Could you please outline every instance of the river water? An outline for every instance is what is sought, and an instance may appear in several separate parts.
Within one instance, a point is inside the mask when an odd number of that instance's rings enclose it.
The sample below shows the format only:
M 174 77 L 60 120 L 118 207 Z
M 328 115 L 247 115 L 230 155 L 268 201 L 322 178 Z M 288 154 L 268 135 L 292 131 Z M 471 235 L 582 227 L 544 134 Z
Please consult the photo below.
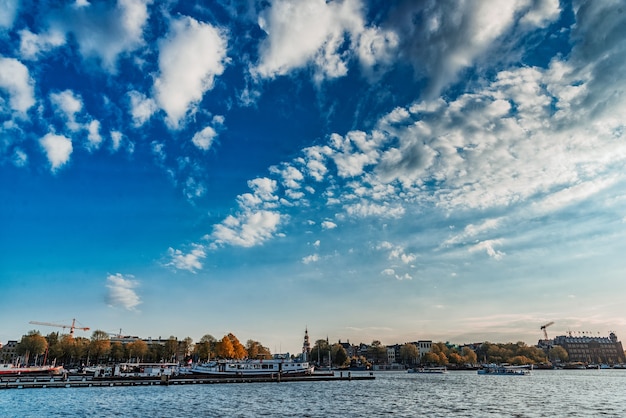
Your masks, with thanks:
M 411 374 L 400 372 L 375 372 L 376 380 L 320 382 L 299 382 L 125 387 L 40 389 L 13 389 L 0 391 L 0 417 L 266 417 L 361 417 L 384 416 L 413 417 L 417 416 L 444 417 L 626 417 L 626 370 L 536 370 L 529 376 L 486 376 L 471 372 L 450 372 L 446 374 Z

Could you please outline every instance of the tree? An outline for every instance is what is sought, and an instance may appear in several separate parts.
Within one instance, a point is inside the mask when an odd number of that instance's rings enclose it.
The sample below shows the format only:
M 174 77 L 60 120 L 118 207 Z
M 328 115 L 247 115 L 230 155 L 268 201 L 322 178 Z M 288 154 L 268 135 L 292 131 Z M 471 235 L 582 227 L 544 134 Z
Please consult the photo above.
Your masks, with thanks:
M 316 341 L 316 342 L 311 351 L 310 359 L 321 364 L 330 361 L 328 358 L 330 349 L 328 342 L 324 339 L 320 339 Z
M 127 343 L 127 347 L 129 359 L 136 358 L 138 363 L 145 356 L 148 351 L 148 346 L 146 342 L 142 340 L 138 339 L 128 344 Z
M 382 362 L 386 359 L 386 347 L 382 345 L 381 341 L 374 340 L 368 349 L 368 356 L 373 360 L 374 364 L 378 364 Z
M 331 347 L 331 353 L 332 363 L 340 367 L 346 365 L 348 358 L 347 353 L 344 347 L 341 344 L 337 343 Z
M 167 361 L 172 362 L 170 361 L 175 361 L 177 356 L 178 350 L 178 341 L 176 337 L 174 336 L 170 336 L 168 340 L 165 343 L 165 354 Z
M 183 357 L 187 357 L 191 354 L 193 346 L 193 340 L 191 337 L 187 337 L 181 341 L 181 349 Z
M 148 361 L 159 362 L 165 361 L 167 357 L 166 350 L 166 346 L 162 344 L 156 342 L 152 342 L 148 347 L 148 351 L 146 357 Z
M 419 356 L 419 351 L 415 344 L 411 343 L 407 343 L 400 347 L 400 356 L 402 360 L 403 364 L 414 364 Z
M 126 352 L 123 345 L 118 341 L 116 341 L 112 343 L 110 347 L 110 352 L 109 350 L 111 360 L 116 361 L 114 362 L 119 362 L 123 361 L 126 357 Z
M 439 355 L 431 351 L 424 354 L 422 358 L 422 362 L 426 364 L 434 365 L 439 363 Z
M 232 343 L 233 351 L 234 351 L 233 356 L 234 359 L 242 359 L 246 358 L 248 354 L 245 348 L 240 342 L 236 336 L 231 333 L 230 332 L 227 336 L 231 342 Z
M 266 347 L 264 347 L 259 341 L 248 340 L 245 347 L 248 354 L 248 358 L 253 359 L 271 359 L 272 357 L 270 350 Z
M 472 365 L 477 363 L 477 356 L 476 354 L 471 348 L 467 347 L 463 347 L 462 352 L 463 359 L 464 363 L 471 364 L 473 364 Z
M 109 336 L 107 332 L 99 330 L 95 330 L 92 334 L 91 341 L 89 348 L 89 353 L 94 359 L 94 363 L 99 364 L 100 358 L 108 356 L 110 350 L 111 344 Z
M 25 361 L 28 365 L 31 357 L 34 359 L 34 363 L 37 364 L 37 357 L 42 354 L 46 352 L 48 345 L 46 338 L 40 335 L 39 331 L 31 330 L 27 335 L 23 336 L 21 340 L 18 344 L 16 348 L 16 353 L 25 357 Z
M 555 346 L 549 350 L 549 357 L 551 361 L 567 362 L 565 361 L 567 361 L 569 357 L 567 352 L 563 347 L 559 346 Z
M 211 334 L 207 334 L 202 337 L 196 345 L 195 344 L 194 352 L 198 357 L 200 359 L 205 359 L 210 360 L 211 357 L 215 356 L 217 340 Z
M 527 357 L 522 355 L 518 355 L 511 358 L 508 362 L 514 365 L 524 365 L 533 364 L 534 362 L 533 360 Z
M 83 363 L 88 363 L 88 356 L 89 350 L 90 340 L 84 337 L 77 337 L 73 339 L 73 347 L 74 357 L 78 363 L 82 364 Z
M 216 348 L 217 356 L 224 359 L 230 359 L 234 358 L 235 352 L 233 344 L 226 334 L 218 343 Z

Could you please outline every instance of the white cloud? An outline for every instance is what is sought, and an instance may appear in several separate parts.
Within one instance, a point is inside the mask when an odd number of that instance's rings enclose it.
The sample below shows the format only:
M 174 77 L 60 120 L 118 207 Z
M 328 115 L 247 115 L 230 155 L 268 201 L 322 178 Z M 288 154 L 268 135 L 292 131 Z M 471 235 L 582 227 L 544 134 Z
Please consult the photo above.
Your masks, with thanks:
M 137 306 L 142 303 L 140 298 L 136 293 L 135 289 L 139 284 L 132 275 L 123 275 L 119 273 L 115 274 L 110 274 L 107 278 L 107 282 L 106 286 L 108 289 L 107 300 L 107 304 L 112 307 L 120 307 L 131 311 L 135 311 Z
M 19 31 L 20 39 L 20 55 L 23 59 L 30 60 L 37 60 L 41 54 L 48 52 L 57 47 L 64 45 L 66 41 L 65 36 L 62 32 L 55 30 L 40 35 L 33 33 L 26 29 Z
M 302 263 L 307 264 L 313 263 L 319 261 L 319 257 L 318 254 L 314 254 L 307 256 L 303 257 L 302 262 Z
M 200 149 L 205 151 L 210 148 L 217 134 L 214 128 L 210 126 L 208 126 L 196 133 L 195 133 L 192 139 L 193 144 Z
M 495 249 L 494 246 L 498 246 L 502 244 L 501 240 L 486 240 L 476 244 L 469 248 L 469 252 L 485 251 L 488 255 L 496 260 L 501 260 L 506 253 L 500 251 Z
M 189 17 L 184 17 L 172 21 L 170 34 L 159 42 L 159 66 L 161 74 L 154 82 L 155 99 L 160 108 L 166 112 L 168 122 L 172 127 L 177 128 L 189 109 L 201 100 L 205 92 L 213 88 L 214 78 L 222 74 L 227 61 L 226 52 L 227 40 L 226 35 L 217 28 Z
M 326 220 L 321 223 L 322 229 L 328 230 L 336 228 L 338 226 L 334 222 Z
M 52 13 L 49 22 L 52 31 L 63 33 L 72 32 L 77 42 L 81 53 L 86 58 L 97 57 L 105 69 L 111 72 L 115 72 L 119 55 L 133 51 L 143 44 L 143 30 L 148 18 L 147 4 L 151 3 L 151 0 L 118 0 L 114 6 L 109 2 L 99 2 L 67 5 L 56 13 Z
M 402 55 L 409 57 L 420 74 L 426 72 L 430 78 L 430 93 L 434 98 L 446 85 L 455 80 L 461 70 L 470 66 L 478 59 L 485 56 L 492 48 L 496 48 L 509 30 L 526 31 L 534 29 L 536 25 L 543 25 L 558 17 L 558 3 L 553 0 L 542 2 L 527 0 L 508 1 L 488 0 L 477 2 L 460 2 L 453 0 L 442 0 L 433 3 L 427 2 L 409 2 L 401 9 L 401 13 L 392 14 L 390 21 L 386 22 L 389 27 L 393 27 L 400 38 L 400 43 L 403 48 Z M 516 18 L 523 13 L 525 24 L 522 28 L 515 28 Z M 494 59 L 503 59 L 502 54 Z M 422 24 L 414 24 L 418 20 Z
M 40 144 L 44 149 L 51 166 L 51 170 L 54 172 L 69 161 L 73 148 L 71 140 L 65 136 L 49 133 L 39 140 Z
M 529 0 L 529 9 L 520 20 L 520 23 L 525 23 L 534 26 L 540 26 L 559 17 L 560 11 L 560 7 L 559 0 L 542 0 L 544 1 Z
M 168 249 L 168 254 L 172 260 L 166 264 L 180 270 L 186 270 L 192 272 L 202 269 L 202 264 L 201 260 L 206 257 L 206 253 L 203 247 L 197 244 L 193 246 L 190 252 L 186 253 L 186 254 L 179 250 L 171 248 Z
M 112 142 L 112 149 L 115 151 L 119 150 L 123 137 L 122 133 L 118 131 L 112 131 L 111 130 L 110 135 Z
M 379 204 L 365 201 L 357 203 L 344 205 L 347 214 L 351 216 L 362 217 L 372 217 L 370 216 L 385 218 L 399 218 L 405 214 L 405 208 L 397 204 L 391 205 L 387 203 Z
M 358 57 L 364 67 L 370 67 L 390 60 L 390 51 L 396 48 L 398 41 L 397 37 L 392 31 L 384 31 L 374 27 L 370 28 L 365 27 L 363 17 L 364 6 L 360 0 L 345 0 L 341 2 L 329 2 L 322 0 L 310 0 L 304 5 L 288 0 L 278 0 L 260 14 L 259 25 L 268 35 L 259 48 L 260 61 L 252 71 L 262 77 L 271 78 L 311 65 L 314 69 L 314 78 L 318 83 L 327 78 L 336 78 L 346 75 L 348 70 L 347 62 L 354 54 Z M 343 48 L 349 43 L 349 51 Z
M 156 102 L 152 99 L 137 91 L 129 91 L 128 95 L 130 99 L 130 112 L 133 119 L 133 123 L 135 127 L 139 127 L 149 120 L 158 109 Z
M 2 0 L 0 3 L 0 29 L 8 29 L 12 28 L 17 12 L 19 8 L 19 0 Z
M 27 67 L 19 61 L 13 58 L 7 58 L 0 56 L 0 90 L 6 91 L 9 96 L 9 104 L 12 110 L 24 113 L 35 104 L 34 91 L 34 82 L 31 78 Z
M 219 245 L 230 245 L 246 247 L 250 247 L 261 244 L 273 236 L 280 222 L 282 217 L 279 213 L 265 210 L 253 212 L 247 212 L 236 217 L 232 216 L 227 217 L 221 224 L 215 225 L 211 238 Z
M 74 94 L 74 92 L 70 90 L 66 90 L 59 93 L 50 93 L 50 100 L 57 109 L 66 119 L 67 128 L 74 132 L 78 130 L 83 126 L 76 122 L 76 114 L 82 111 L 83 105 L 82 98 L 78 95 Z
M 96 149 L 101 145 L 103 139 L 100 133 L 100 122 L 97 120 L 92 120 L 86 127 L 88 131 L 89 148 Z
M 393 276 L 395 276 L 395 270 L 391 268 L 387 268 L 382 271 L 381 272 L 382 275 Z
M 16 148 L 12 159 L 13 164 L 18 167 L 25 167 L 28 162 L 28 155 L 22 150 L 18 148 Z

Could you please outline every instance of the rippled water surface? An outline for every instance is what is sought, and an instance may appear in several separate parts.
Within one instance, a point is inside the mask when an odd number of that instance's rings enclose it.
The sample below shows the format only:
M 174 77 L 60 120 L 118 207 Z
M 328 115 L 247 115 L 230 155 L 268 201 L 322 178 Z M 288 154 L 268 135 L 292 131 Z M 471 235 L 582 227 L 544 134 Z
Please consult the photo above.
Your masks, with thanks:
M 373 381 L 299 382 L 169 386 L 44 389 L 13 389 L 0 391 L 0 417 L 228 417 L 274 417 L 384 416 L 479 417 L 543 417 L 547 416 L 568 417 L 626 417 L 626 370 L 578 370 L 574 371 L 535 371 L 529 376 L 482 376 L 472 372 L 453 372 L 443 375 L 412 374 L 396 372 L 379 372 Z

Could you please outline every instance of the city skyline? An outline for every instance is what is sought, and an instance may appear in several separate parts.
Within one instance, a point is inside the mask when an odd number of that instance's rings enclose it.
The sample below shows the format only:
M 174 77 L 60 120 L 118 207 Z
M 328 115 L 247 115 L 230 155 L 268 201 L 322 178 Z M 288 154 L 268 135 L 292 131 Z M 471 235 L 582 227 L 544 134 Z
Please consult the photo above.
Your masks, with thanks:
M 398 343 L 421 339 L 466 343 L 479 341 L 536 343 L 543 335 L 542 325 L 554 322 L 547 330 L 550 336 L 575 332 L 626 335 L 623 305 L 626 240 L 626 140 L 623 117 L 626 106 L 626 15 L 617 1 L 422 1 L 310 0 L 304 4 L 286 0 L 237 2 L 72 1 L 40 5 L 28 1 L 8 0 L 0 15 L 0 285 L 0 342 L 18 338 L 32 328 L 28 321 L 66 323 L 74 318 L 94 330 L 157 338 L 233 335 L 261 342 L 273 352 L 300 352 L 304 329 L 333 341 Z

